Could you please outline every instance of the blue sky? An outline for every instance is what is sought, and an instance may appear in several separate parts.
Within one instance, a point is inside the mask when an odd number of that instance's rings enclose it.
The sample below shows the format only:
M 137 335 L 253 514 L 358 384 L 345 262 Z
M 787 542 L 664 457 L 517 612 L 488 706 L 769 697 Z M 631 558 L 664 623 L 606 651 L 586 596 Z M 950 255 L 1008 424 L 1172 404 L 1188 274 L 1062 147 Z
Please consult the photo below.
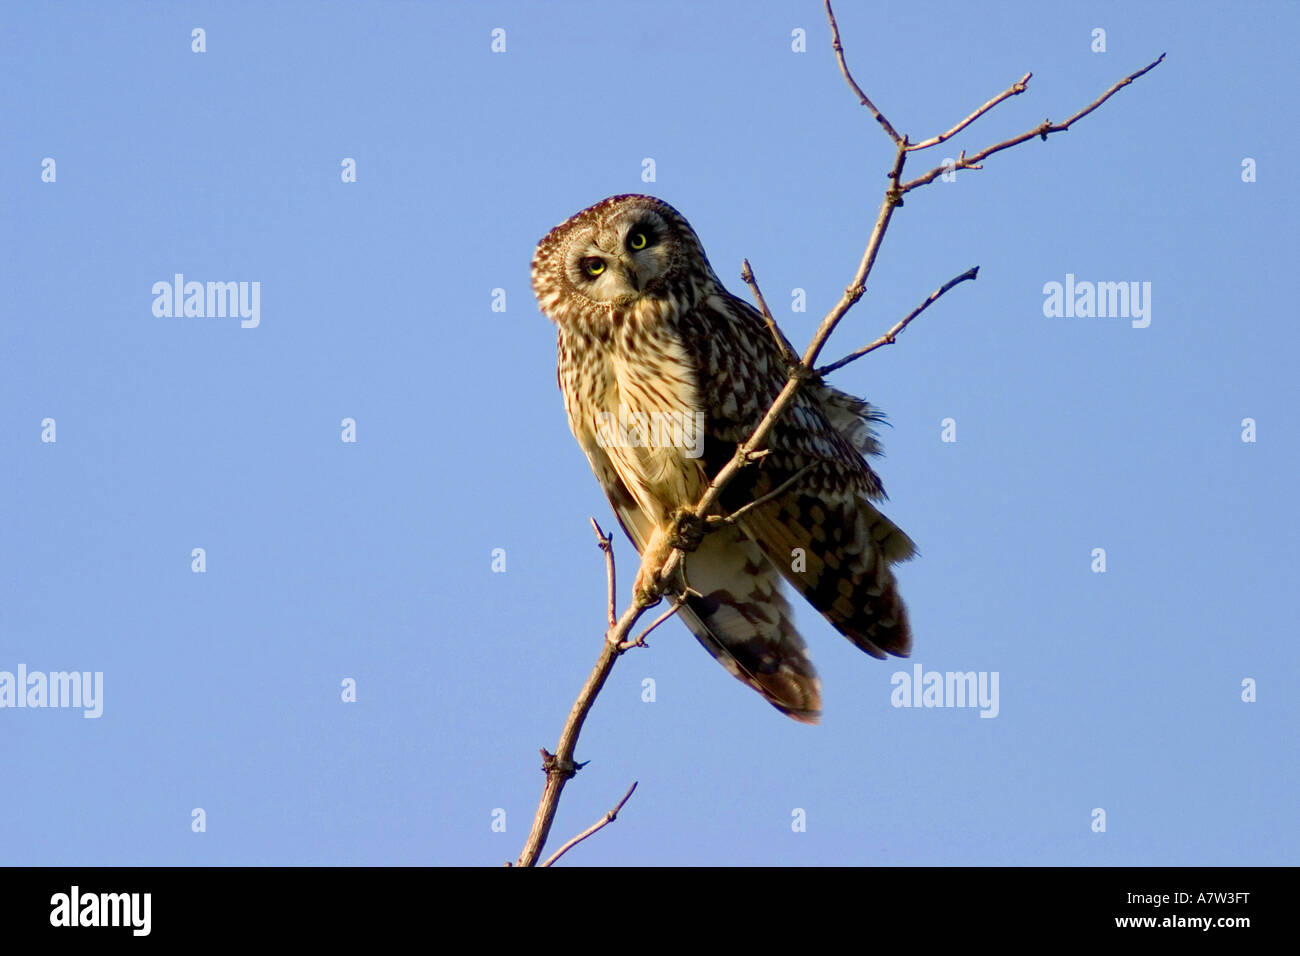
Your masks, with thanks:
M 102 672 L 101 717 L 72 708 L 0 708 L 0 861 L 16 864 L 497 864 L 518 856 L 541 789 L 537 747 L 551 747 L 602 641 L 605 578 L 587 516 L 614 521 L 567 424 L 555 382 L 554 328 L 537 312 L 527 273 L 535 242 L 556 223 L 613 192 L 652 192 L 687 215 L 731 290 L 747 256 L 789 338 L 802 347 L 852 275 L 874 217 L 893 150 L 839 77 L 820 3 L 6 4 L 0 16 L 4 327 L 0 356 L 1 672 Z M 874 338 L 951 275 L 981 266 L 899 339 L 832 378 L 889 413 L 881 471 L 892 516 L 922 551 L 898 573 L 917 637 L 911 661 L 868 659 L 805 605 L 797 611 L 825 685 L 822 725 L 797 726 L 725 674 L 677 621 L 620 663 L 587 724 L 552 844 L 586 827 L 640 780 L 620 820 L 567 856 L 566 864 L 1293 864 L 1297 862 L 1296 425 L 1296 128 L 1285 105 L 1295 85 L 1296 4 L 841 4 L 840 27 L 855 76 L 901 132 L 929 137 L 1032 70 L 1030 89 L 907 167 L 914 173 L 1076 110 L 1163 51 L 1168 60 L 1065 134 L 1024 145 L 911 195 L 895 217 L 866 296 L 825 350 L 829 361 Z M 1150 323 L 1044 315 L 1045 284 L 1075 281 L 1150 283 Z M 892 707 L 892 674 L 923 670 L 998 673 L 999 709 Z M 259 321 L 155 315 L 154 283 L 186 280 L 259 283 Z M 636 560 L 619 535 L 620 599 L 626 602 Z

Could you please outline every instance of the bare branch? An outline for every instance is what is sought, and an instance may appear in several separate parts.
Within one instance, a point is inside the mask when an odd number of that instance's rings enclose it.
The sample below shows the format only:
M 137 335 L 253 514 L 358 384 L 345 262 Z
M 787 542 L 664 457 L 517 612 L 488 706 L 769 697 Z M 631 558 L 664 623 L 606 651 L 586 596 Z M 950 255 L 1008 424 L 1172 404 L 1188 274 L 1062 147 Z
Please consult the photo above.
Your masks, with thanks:
M 898 184 L 906 158 L 906 144 L 900 144 L 889 177 L 891 183 L 882 201 L 876 221 L 854 278 L 841 298 L 823 320 L 803 358 L 803 364 L 810 369 L 814 366 L 821 349 L 840 320 L 865 292 L 866 283 L 894 211 L 901 203 Z
M 778 497 L 795 484 L 813 467 L 813 462 L 802 468 L 775 489 L 759 498 L 748 503 L 729 515 L 716 518 L 716 524 L 735 524 L 738 519 L 748 512 Z
M 882 346 L 894 343 L 896 336 L 906 328 L 908 324 L 954 286 L 964 281 L 974 280 L 977 276 L 980 267 L 976 266 L 955 277 L 933 292 L 915 309 L 877 340 L 834 363 L 817 369 L 817 376 L 824 376 L 845 366 Z
M 1054 124 L 1045 119 L 1042 124 L 1022 134 L 984 149 L 968 159 L 963 153 L 956 163 L 950 166 L 940 166 L 900 187 L 900 192 L 905 193 L 931 182 L 947 171 L 959 169 L 977 169 L 980 162 L 993 154 L 1020 144 L 1037 136 L 1045 140 L 1049 134 L 1067 131 L 1071 125 L 1095 110 L 1119 90 L 1159 65 L 1166 58 L 1163 52 L 1156 60 L 1117 82 L 1097 99 L 1062 123 Z
M 1073 123 L 1087 115 L 1099 107 L 1117 91 L 1156 67 L 1165 59 L 1166 54 L 1162 53 L 1157 59 L 1114 84 L 1105 93 L 1092 103 L 1061 124 L 1051 127 L 1043 134 L 1046 139 L 1046 133 L 1062 131 L 1068 129 Z
M 633 626 L 649 605 L 634 600 L 607 634 L 597 662 L 573 705 L 563 728 L 555 755 L 542 749 L 543 763 L 546 779 L 542 797 L 524 848 L 516 865 L 530 867 L 535 865 L 548 836 L 564 786 L 582 765 L 574 763 L 573 758 L 578 737 L 597 695 L 603 687 L 618 657 L 625 652 L 624 641 Z
M 902 145 L 903 139 L 857 84 L 847 66 L 836 20 L 829 0 L 825 0 L 825 7 L 832 33 L 832 45 L 843 76 L 863 106 L 869 110 L 895 144 Z
M 787 364 L 793 364 L 798 361 L 798 357 L 788 340 L 781 331 L 772 315 L 760 290 L 747 257 L 742 263 L 741 279 L 749 286 L 769 331 L 772 335 Z
M 622 642 L 619 650 L 625 650 L 635 647 L 647 647 L 645 641 L 649 634 L 666 621 L 676 614 L 679 609 L 684 605 L 690 596 L 702 596 L 697 592 L 693 592 L 689 589 L 679 594 L 669 608 L 644 629 L 634 640 Z
M 600 527 L 595 518 L 591 517 L 591 524 L 598 538 L 598 545 L 606 556 L 608 591 L 607 616 L 609 627 L 613 627 L 616 622 L 616 577 L 614 555 L 612 545 L 612 535 L 606 535 Z
M 849 73 L 830 1 L 825 1 L 832 32 L 832 45 L 846 81 L 896 144 L 896 155 L 888 176 L 889 183 L 854 277 L 819 326 L 803 356 L 799 360 L 772 318 L 746 260 L 743 274 L 783 355 L 789 353 L 788 379 L 759 424 L 710 483 L 693 510 L 694 519 L 705 522 L 706 531 L 728 523 L 785 490 L 802 476 L 798 473 L 773 492 L 739 509 L 729 518 L 715 514 L 722 491 L 741 469 L 767 456 L 766 440 L 777 420 L 786 412 L 804 383 L 839 368 L 895 340 L 905 327 L 952 287 L 977 275 L 978 266 L 947 282 L 878 340 L 841 360 L 814 371 L 818 356 L 841 319 L 861 299 L 895 208 L 901 207 L 904 194 L 937 178 L 947 167 L 940 167 L 909 183 L 902 183 L 901 176 L 908 152 L 943 142 L 1008 97 L 1022 92 L 1030 74 L 942 135 L 913 146 L 894 129 L 860 89 Z M 646 609 L 659 601 L 659 594 L 637 594 L 615 622 L 613 612 L 599 658 L 568 715 L 555 754 L 542 750 L 546 782 L 541 801 L 518 865 L 534 866 L 549 833 L 563 787 L 582 765 L 573 762 L 574 749 L 585 719 L 619 655 L 644 643 L 645 636 L 676 612 L 692 592 L 688 590 L 677 596 L 672 606 L 633 641 L 626 638 Z M 968 159 L 963 150 L 956 168 L 977 169 L 981 159 L 1037 136 L 1063 131 L 1106 101 L 1113 94 L 1162 62 L 1165 55 L 1115 84 L 1098 99 L 1062 124 L 1044 123 L 1025 134 L 986 149 Z M 655 576 L 661 582 L 672 581 L 686 554 L 680 547 L 673 547 Z M 600 823 L 581 834 L 548 860 L 547 866 L 571 846 L 610 822 L 630 795 L 632 790 Z M 611 597 L 614 592 L 612 541 L 593 521 L 602 549 L 607 551 Z
M 616 806 L 609 811 L 596 823 L 567 842 L 542 864 L 543 867 L 550 867 L 565 853 L 574 846 L 615 820 L 618 814 L 630 798 L 638 785 L 635 781 Z
M 983 105 L 951 129 L 930 139 L 908 146 L 908 151 L 916 151 L 932 147 L 945 141 L 969 125 L 982 115 L 1007 98 L 1024 92 L 1033 73 L 1026 73 L 1022 78 L 1006 90 Z

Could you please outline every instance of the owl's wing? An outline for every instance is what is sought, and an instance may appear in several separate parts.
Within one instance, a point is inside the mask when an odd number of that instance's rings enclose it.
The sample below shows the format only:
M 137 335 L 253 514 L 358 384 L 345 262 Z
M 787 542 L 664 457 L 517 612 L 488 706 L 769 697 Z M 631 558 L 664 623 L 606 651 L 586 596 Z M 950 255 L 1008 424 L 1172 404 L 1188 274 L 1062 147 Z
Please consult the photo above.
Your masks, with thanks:
M 852 642 L 874 657 L 906 656 L 912 647 L 909 620 L 890 565 L 915 555 L 914 542 L 870 502 L 885 498 L 881 482 L 862 456 L 880 452 L 870 425 L 882 418 L 870 405 L 820 383 L 809 383 L 797 393 L 793 405 L 769 433 L 767 456 L 743 471 L 724 489 L 722 508 L 729 513 L 768 494 L 802 471 L 797 481 L 778 497 L 739 518 L 740 527 L 787 581 Z M 699 334 L 700 366 L 711 371 L 715 387 L 700 391 L 711 398 L 709 438 L 704 455 L 710 476 L 728 462 L 737 444 L 750 436 L 784 385 L 786 376 L 779 352 L 760 315 L 745 302 L 728 295 L 710 297 L 707 309 L 694 313 L 700 323 L 727 319 L 727 341 L 716 335 Z
M 791 609 L 780 588 L 780 577 L 757 545 L 733 527 L 707 535 L 697 550 L 686 557 L 687 582 L 703 596 L 689 598 L 678 614 L 704 648 L 735 677 L 755 690 L 780 711 L 804 723 L 816 723 L 820 714 L 820 683 L 803 640 L 795 628 Z M 654 523 L 638 504 L 603 447 L 579 440 L 621 526 L 641 554 L 654 531 Z
M 884 659 L 887 653 L 907 657 L 911 648 L 911 631 L 907 613 L 890 566 L 915 555 L 912 540 L 871 504 L 832 464 L 819 463 L 803 476 L 794 488 L 739 518 L 740 525 L 793 586 L 843 634 L 870 655 Z M 752 487 L 752 501 L 760 498 L 785 482 L 778 468 L 763 469 Z

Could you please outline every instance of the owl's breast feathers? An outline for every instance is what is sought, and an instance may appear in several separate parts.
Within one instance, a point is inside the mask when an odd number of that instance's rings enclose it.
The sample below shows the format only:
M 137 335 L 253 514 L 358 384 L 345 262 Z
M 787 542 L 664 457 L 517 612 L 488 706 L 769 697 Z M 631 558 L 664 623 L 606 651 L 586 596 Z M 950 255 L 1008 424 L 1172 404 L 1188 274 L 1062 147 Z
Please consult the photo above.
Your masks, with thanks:
M 670 322 L 664 321 L 657 310 L 634 307 L 626 310 L 612 309 L 608 332 L 605 336 L 588 329 L 561 326 L 559 334 L 560 380 L 571 430 L 596 468 L 597 459 L 606 459 L 635 503 L 657 526 L 677 508 L 693 506 L 708 485 L 700 452 L 706 432 L 707 416 L 701 402 L 694 363 Z

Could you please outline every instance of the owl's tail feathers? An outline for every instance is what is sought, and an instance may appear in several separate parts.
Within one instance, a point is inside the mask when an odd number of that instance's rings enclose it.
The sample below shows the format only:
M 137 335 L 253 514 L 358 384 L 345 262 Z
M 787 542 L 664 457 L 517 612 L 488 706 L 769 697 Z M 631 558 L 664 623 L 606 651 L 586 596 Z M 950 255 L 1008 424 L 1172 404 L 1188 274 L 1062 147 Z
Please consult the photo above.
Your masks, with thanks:
M 780 588 L 780 577 L 753 542 L 743 539 L 733 528 L 710 534 L 686 560 L 686 572 L 689 585 L 704 596 L 689 599 L 679 614 L 698 640 L 731 674 L 761 694 L 774 707 L 799 722 L 814 724 L 820 719 L 820 683 L 802 638 L 794 627 L 792 611 Z
M 853 496 L 835 500 L 792 492 L 749 513 L 741 522 L 797 591 L 853 643 L 873 657 L 885 659 L 887 655 L 909 656 L 912 640 L 910 621 L 890 565 L 914 557 L 916 547 L 908 536 L 869 503 Z

